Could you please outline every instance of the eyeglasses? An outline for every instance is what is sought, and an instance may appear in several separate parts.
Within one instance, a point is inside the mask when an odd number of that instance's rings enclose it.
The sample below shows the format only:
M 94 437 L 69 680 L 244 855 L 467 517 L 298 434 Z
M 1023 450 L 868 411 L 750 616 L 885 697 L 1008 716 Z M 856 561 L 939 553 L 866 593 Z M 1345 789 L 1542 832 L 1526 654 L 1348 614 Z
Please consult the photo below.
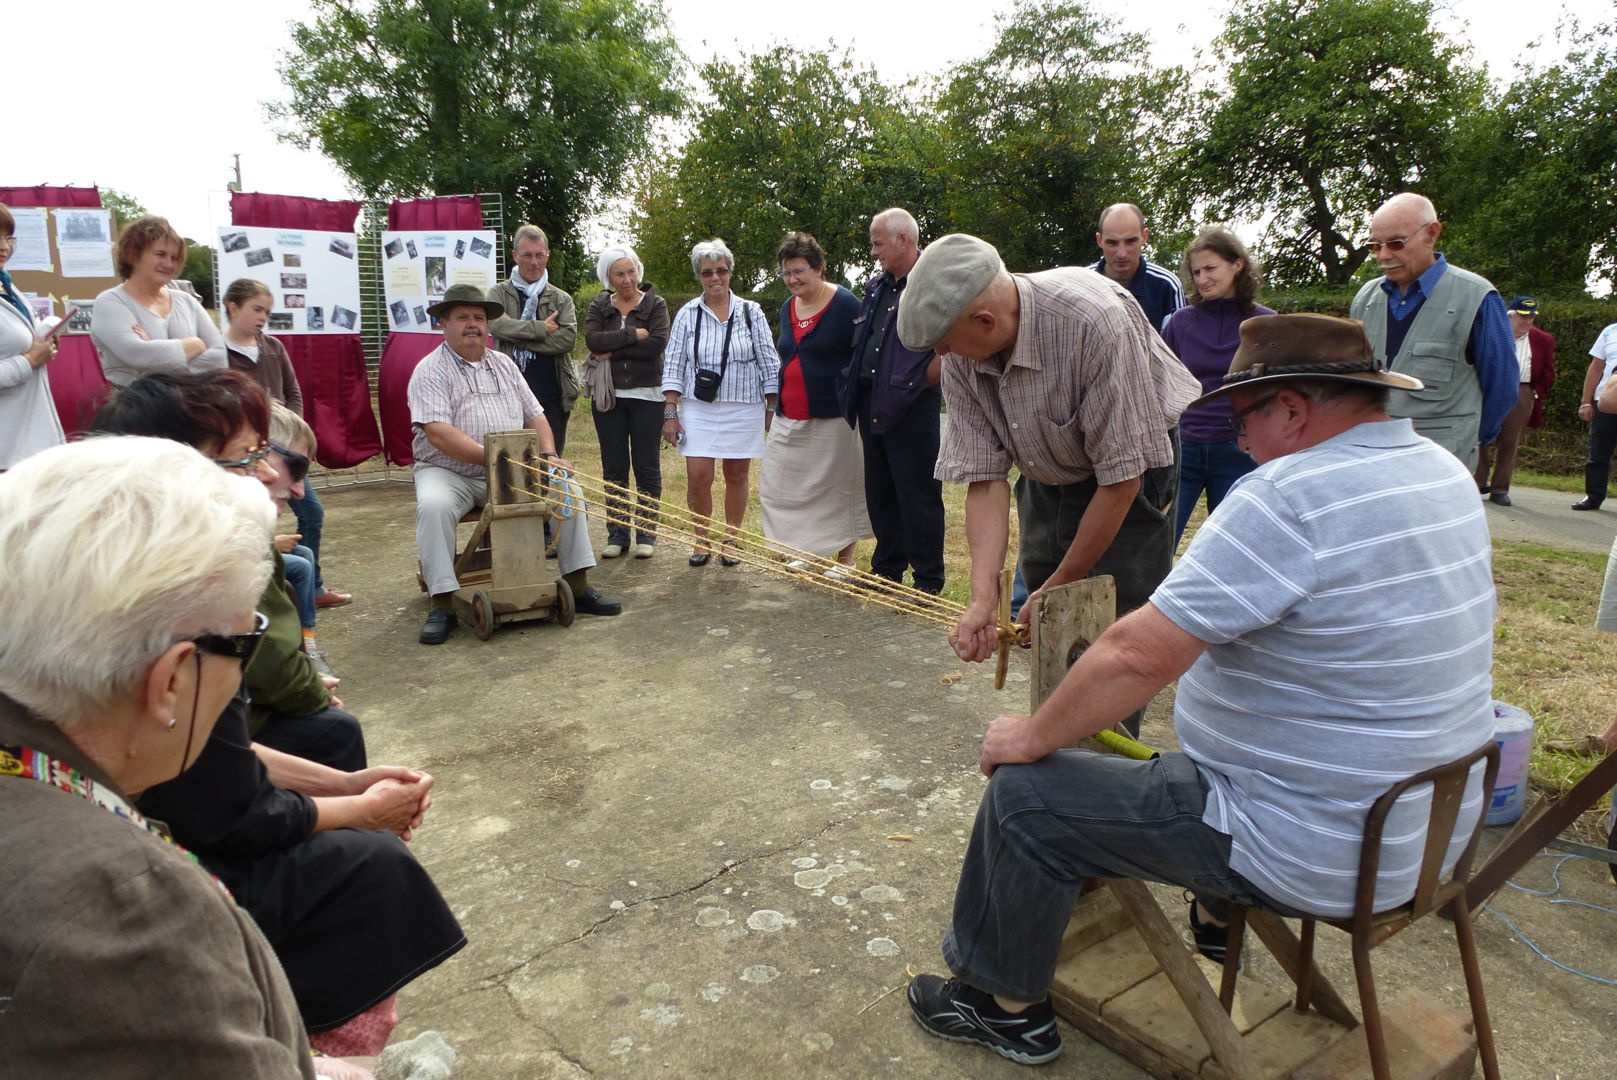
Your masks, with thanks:
M 196 645 L 199 650 L 210 654 L 239 660 L 244 667 L 250 663 L 269 626 L 269 620 L 263 613 L 254 611 L 254 629 L 247 633 L 231 635 L 203 634 L 187 639 Z
M 1373 239 L 1368 239 L 1363 242 L 1371 254 L 1378 254 L 1384 246 L 1391 252 L 1401 252 L 1415 237 L 1409 236 L 1380 241 Z M 1435 221 L 1428 221 L 1420 226 L 1416 234 L 1435 223 Z
M 1245 417 L 1265 407 L 1274 401 L 1278 395 L 1272 394 L 1262 398 L 1242 409 L 1233 413 L 1228 419 L 1228 424 L 1237 435 L 1244 435 L 1246 427 Z
M 221 459 L 213 459 L 214 464 L 229 470 L 251 471 L 257 463 L 265 459 L 270 452 L 270 447 L 266 444 L 249 452 L 247 456 L 239 460 Z
M 727 267 L 712 267 L 699 270 L 699 276 L 704 279 L 716 277 L 726 277 L 730 276 L 731 270 Z
M 294 452 L 279 445 L 272 443 L 269 448 L 281 455 L 285 462 L 291 483 L 297 483 L 303 481 L 307 476 L 310 466 L 310 459 L 305 455 Z
M 782 280 L 787 281 L 797 280 L 807 276 L 812 272 L 812 268 L 803 268 L 790 270 L 782 269 L 780 273 Z
M 17 240 L 14 235 L 7 235 L 5 236 L 0 236 L 0 245 L 16 246 Z

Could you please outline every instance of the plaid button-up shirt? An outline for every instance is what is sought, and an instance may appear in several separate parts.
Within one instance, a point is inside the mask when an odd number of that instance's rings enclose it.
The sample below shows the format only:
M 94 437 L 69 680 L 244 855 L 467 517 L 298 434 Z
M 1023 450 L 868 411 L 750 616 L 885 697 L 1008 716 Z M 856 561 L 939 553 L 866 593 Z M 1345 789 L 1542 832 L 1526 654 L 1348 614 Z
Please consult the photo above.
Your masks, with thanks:
M 543 410 L 513 360 L 505 354 L 489 348 L 480 363 L 468 363 L 445 343 L 421 360 L 411 376 L 407 394 L 414 434 L 412 448 L 415 461 L 444 468 L 471 477 L 484 478 L 485 466 L 458 461 L 434 447 L 424 433 L 424 424 L 446 421 L 480 443 L 489 433 L 522 429 Z
M 1122 287 L 1084 266 L 1013 276 L 1021 299 L 1017 339 L 1009 351 L 978 362 L 946 355 L 942 367 L 942 384 L 948 411 L 945 437 L 934 473 L 939 480 L 961 483 L 1006 479 L 1013 464 L 1032 480 L 1060 486 L 1094 478 L 1102 485 L 1123 482 L 1174 462 L 1170 433 L 1185 407 L 1200 394 L 1199 385 L 1150 325 L 1138 303 Z

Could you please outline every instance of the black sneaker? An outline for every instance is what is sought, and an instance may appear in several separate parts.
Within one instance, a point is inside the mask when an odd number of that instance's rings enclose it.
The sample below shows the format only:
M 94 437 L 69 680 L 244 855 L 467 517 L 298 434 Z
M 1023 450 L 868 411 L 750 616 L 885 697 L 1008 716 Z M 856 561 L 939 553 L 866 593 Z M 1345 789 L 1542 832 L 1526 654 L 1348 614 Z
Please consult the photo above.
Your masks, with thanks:
M 1187 892 L 1184 897 L 1189 902 L 1188 919 L 1191 933 L 1197 949 L 1202 955 L 1220 966 L 1224 964 L 1227 954 L 1228 925 L 1222 926 L 1210 922 L 1202 923 L 1197 916 L 1197 903 L 1194 895 Z
M 1027 1065 L 1043 1064 L 1059 1056 L 1062 1047 L 1053 1009 L 1048 1000 L 1033 1005 L 1020 1013 L 1010 1013 L 999 1007 L 991 994 L 968 985 L 955 978 L 946 979 L 932 974 L 919 974 L 911 981 L 907 996 L 913 1014 L 920 1025 L 933 1034 L 945 1039 L 980 1044 L 1010 1060 Z

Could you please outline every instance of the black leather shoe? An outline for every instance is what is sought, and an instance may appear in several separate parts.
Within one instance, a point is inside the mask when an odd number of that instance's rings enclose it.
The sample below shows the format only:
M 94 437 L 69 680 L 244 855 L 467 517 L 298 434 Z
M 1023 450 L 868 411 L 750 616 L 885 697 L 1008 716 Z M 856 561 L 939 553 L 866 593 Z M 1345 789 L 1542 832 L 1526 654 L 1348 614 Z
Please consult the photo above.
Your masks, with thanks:
M 1488 499 L 1495 504 L 1507 507 L 1514 505 L 1511 499 L 1507 492 L 1491 492 Z
M 458 623 L 457 617 L 448 610 L 435 608 L 430 612 L 422 626 L 419 636 L 419 643 L 427 645 L 437 645 L 443 643 Z
M 706 565 L 709 561 L 711 557 L 711 552 L 700 552 L 691 554 L 688 560 L 689 565 L 693 567 L 701 567 Z
M 591 587 L 581 596 L 575 597 L 575 609 L 577 613 L 600 616 L 614 616 L 620 614 L 622 610 L 621 603 L 608 600 L 597 588 Z
M 1585 496 L 1584 498 L 1572 504 L 1571 508 L 1576 511 L 1592 511 L 1599 510 L 1602 502 L 1598 501 L 1589 496 Z

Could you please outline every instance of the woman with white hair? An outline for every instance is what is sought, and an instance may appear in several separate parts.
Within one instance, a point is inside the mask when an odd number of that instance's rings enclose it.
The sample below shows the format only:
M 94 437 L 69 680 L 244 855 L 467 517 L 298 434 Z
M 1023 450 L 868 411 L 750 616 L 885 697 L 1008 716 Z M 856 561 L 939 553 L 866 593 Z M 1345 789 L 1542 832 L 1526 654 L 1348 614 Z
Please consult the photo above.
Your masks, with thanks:
M 733 543 L 745 515 L 751 459 L 761 457 L 778 395 L 779 359 L 766 317 L 758 304 L 735 295 L 730 289 L 734 257 L 721 238 L 695 244 L 689 257 L 703 292 L 680 310 L 672 325 L 662 384 L 665 402 L 662 433 L 665 440 L 680 447 L 687 460 L 687 505 L 697 520 L 696 529 L 702 540 L 688 561 L 699 568 L 710 560 L 704 519 L 711 517 L 715 460 L 723 460 L 727 538 L 719 559 L 723 566 L 738 565 Z
M 663 353 L 669 339 L 670 322 L 667 306 L 651 285 L 642 284 L 643 265 L 632 247 L 622 245 L 605 248 L 597 262 L 597 275 L 605 291 L 592 302 L 586 314 L 586 342 L 594 364 L 604 365 L 610 381 L 609 393 L 600 391 L 591 377 L 592 411 L 601 449 L 603 476 L 607 483 L 607 544 L 601 556 L 614 559 L 630 548 L 631 531 L 635 540 L 631 551 L 636 558 L 650 558 L 654 551 L 658 501 L 663 491 L 658 450 L 664 399 L 662 391 Z M 627 490 L 632 464 L 639 505 L 631 529 Z
M 137 1080 L 155 1075 L 284 1078 L 370 1075 L 347 1065 L 313 1061 L 288 981 L 254 921 L 161 826 L 134 811 L 134 797 L 192 766 L 236 691 L 264 627 L 253 606 L 271 571 L 264 557 L 275 515 L 259 481 L 226 472 L 194 449 L 159 438 L 100 438 L 43 450 L 0 477 L 0 561 L 8 576 L 0 595 L 0 846 L 34 855 L 14 861 L 0 903 L 0 1001 L 4 1001 L 7 1073 Z

